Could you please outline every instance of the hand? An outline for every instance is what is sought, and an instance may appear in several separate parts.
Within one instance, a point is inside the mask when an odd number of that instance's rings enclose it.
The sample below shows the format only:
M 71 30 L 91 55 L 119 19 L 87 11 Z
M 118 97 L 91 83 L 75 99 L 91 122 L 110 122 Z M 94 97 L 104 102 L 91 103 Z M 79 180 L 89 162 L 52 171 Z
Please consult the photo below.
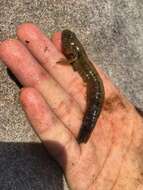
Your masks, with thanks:
M 143 119 L 136 111 L 133 106 L 120 92 L 112 83 L 108 77 L 103 72 L 100 68 L 96 67 L 103 81 L 105 89 L 105 99 L 104 106 L 95 128 L 89 140 L 86 144 L 78 144 L 76 138 L 79 131 L 86 106 L 86 101 L 85 97 L 86 91 L 84 83 L 77 72 L 74 72 L 71 66 L 58 64 L 58 61 L 65 57 L 61 52 L 61 33 L 55 33 L 50 41 L 35 25 L 29 23 L 18 26 L 17 31 L 18 40 L 14 39 L 6 40 L 0 44 L 0 57 L 17 78 L 23 85 L 20 94 L 20 100 L 30 122 L 51 155 L 56 159 L 63 169 L 69 186 L 73 190 L 121 190 L 131 189 L 129 190 L 143 189 L 143 150 L 142 146 L 143 138 Z

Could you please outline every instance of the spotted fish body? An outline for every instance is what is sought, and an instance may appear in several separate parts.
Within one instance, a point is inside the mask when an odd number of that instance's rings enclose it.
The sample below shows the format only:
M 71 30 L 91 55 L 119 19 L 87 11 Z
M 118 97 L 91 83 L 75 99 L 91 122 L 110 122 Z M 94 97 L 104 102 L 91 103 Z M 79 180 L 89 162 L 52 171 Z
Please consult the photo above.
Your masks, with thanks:
M 82 45 L 74 33 L 69 30 L 64 30 L 62 33 L 62 49 L 64 54 L 68 60 L 71 64 L 74 70 L 78 72 L 86 84 L 87 90 L 87 94 L 86 99 L 87 103 L 85 113 L 83 119 L 82 125 L 79 132 L 77 139 L 78 143 L 86 143 L 88 140 L 96 124 L 98 118 L 100 114 L 104 100 L 104 88 L 103 83 L 98 73 L 93 65 L 88 58 L 84 49 Z

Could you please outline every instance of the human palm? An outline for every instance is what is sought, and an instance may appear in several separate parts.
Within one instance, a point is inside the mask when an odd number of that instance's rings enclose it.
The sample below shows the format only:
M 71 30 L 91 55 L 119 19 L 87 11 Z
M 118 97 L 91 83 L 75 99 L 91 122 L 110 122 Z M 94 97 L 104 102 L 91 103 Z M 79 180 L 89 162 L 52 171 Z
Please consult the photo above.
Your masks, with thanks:
M 101 69 L 96 66 L 96 68 L 100 74 L 104 84 L 105 92 L 105 99 L 102 111 L 98 120 L 95 128 L 90 138 L 86 144 L 83 143 L 79 145 L 76 140 L 79 131 L 86 106 L 86 86 L 77 72 L 73 71 L 72 67 L 68 65 L 62 65 L 58 63 L 64 56 L 61 52 L 61 33 L 55 33 L 50 41 L 34 24 L 23 24 L 18 27 L 17 32 L 18 40 L 7 40 L 1 43 L 0 48 L 0 57 L 11 70 L 23 85 L 20 95 L 20 99 L 23 107 L 34 129 L 47 148 L 49 152 L 59 163 L 63 169 L 70 188 L 74 190 L 107 190 L 116 189 L 114 190 L 127 189 L 134 190 L 143 188 L 143 167 L 140 166 L 143 159 L 141 156 L 143 149 L 141 148 L 143 140 L 143 121 L 134 108 L 129 102 L 112 83 L 109 78 L 105 75 Z

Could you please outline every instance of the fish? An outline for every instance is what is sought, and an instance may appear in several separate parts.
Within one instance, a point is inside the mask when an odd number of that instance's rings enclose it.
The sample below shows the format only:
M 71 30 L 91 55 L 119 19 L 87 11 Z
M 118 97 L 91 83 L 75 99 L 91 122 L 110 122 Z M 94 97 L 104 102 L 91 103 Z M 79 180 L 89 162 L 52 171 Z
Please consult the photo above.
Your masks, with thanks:
M 86 86 L 86 107 L 82 122 L 82 124 L 80 128 L 79 133 L 77 137 L 77 141 L 79 144 L 82 143 L 87 143 L 87 142 L 91 135 L 101 112 L 103 105 L 104 101 L 105 93 L 103 82 L 100 76 L 95 67 L 89 59 L 85 51 L 83 46 L 76 36 L 74 32 L 71 31 L 66 29 L 62 31 L 61 42 L 62 40 L 62 51 L 65 56 L 67 60 L 66 64 L 70 64 L 75 72 L 78 72 Z

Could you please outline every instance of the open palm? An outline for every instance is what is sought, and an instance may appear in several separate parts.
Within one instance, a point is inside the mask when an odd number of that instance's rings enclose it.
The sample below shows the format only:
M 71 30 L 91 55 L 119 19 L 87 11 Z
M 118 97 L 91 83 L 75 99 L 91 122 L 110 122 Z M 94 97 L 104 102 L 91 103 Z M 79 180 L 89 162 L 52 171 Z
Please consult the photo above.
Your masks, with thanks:
M 76 140 L 79 131 L 86 106 L 86 88 L 78 73 L 73 71 L 72 67 L 68 65 L 61 65 L 57 62 L 65 57 L 61 52 L 61 33 L 55 33 L 50 41 L 35 25 L 29 23 L 20 25 L 17 29 L 18 40 L 7 40 L 1 43 L 0 48 L 0 57 L 11 70 L 23 85 L 20 96 L 21 103 L 34 129 L 47 148 L 49 152 L 59 163 L 63 169 L 70 188 L 74 190 L 88 190 L 135 189 L 136 185 L 135 181 L 130 179 L 135 173 L 139 177 L 137 170 L 132 164 L 132 158 L 136 157 L 133 148 L 133 140 L 139 138 L 135 131 L 140 129 L 140 135 L 143 134 L 140 124 L 141 118 L 136 112 L 134 108 L 128 101 L 111 82 L 107 76 L 96 66 L 100 74 L 104 84 L 105 90 L 105 100 L 103 108 L 95 128 L 89 140 L 86 144 L 78 144 Z

